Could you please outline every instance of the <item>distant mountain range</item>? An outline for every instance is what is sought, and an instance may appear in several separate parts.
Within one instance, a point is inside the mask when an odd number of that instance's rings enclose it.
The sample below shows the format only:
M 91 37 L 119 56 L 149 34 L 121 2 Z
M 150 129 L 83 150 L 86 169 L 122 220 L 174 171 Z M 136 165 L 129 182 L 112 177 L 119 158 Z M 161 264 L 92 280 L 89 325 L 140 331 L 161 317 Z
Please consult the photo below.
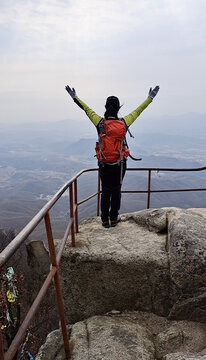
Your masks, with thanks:
M 69 119 L 56 122 L 47 122 L 25 123 L 14 124 L 6 123 L 1 123 L 0 136 L 4 144 L 6 144 L 6 139 L 2 136 L 10 134 L 7 141 L 16 139 L 18 141 L 37 140 L 44 139 L 46 143 L 66 141 L 70 142 L 75 141 L 81 138 L 96 138 L 96 131 L 94 126 L 84 113 L 82 113 L 81 121 L 73 120 Z M 177 116 L 163 116 L 156 118 L 148 118 L 144 112 L 131 126 L 132 133 L 136 136 L 139 134 L 163 134 L 179 136 L 187 136 L 199 139 L 205 139 L 206 135 L 206 114 L 202 114 L 190 113 Z

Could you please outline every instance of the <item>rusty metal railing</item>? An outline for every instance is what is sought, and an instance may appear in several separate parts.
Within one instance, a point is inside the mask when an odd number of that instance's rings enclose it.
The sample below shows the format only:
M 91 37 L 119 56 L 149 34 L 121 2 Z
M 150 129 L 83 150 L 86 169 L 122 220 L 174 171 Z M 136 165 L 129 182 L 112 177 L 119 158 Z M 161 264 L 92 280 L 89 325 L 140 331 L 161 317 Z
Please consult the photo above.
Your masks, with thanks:
M 75 176 L 67 182 L 37 214 L 1 253 L 0 256 L 0 268 L 2 271 L 2 268 L 43 219 L 44 219 L 50 256 L 51 265 L 50 270 L 36 298 L 30 308 L 24 320 L 19 329 L 8 350 L 4 353 L 3 344 L 3 338 L 0 331 L 0 360 L 11 360 L 15 355 L 20 345 L 24 339 L 25 334 L 43 299 L 47 291 L 53 280 L 55 285 L 58 309 L 61 325 L 63 339 L 66 359 L 70 359 L 71 357 L 67 332 L 66 325 L 61 287 L 59 275 L 59 265 L 65 244 L 68 238 L 69 234 L 71 234 L 72 246 L 75 246 L 75 232 L 78 232 L 78 206 L 82 203 L 97 195 L 98 200 L 97 210 L 99 213 L 100 190 L 100 180 L 98 180 L 98 191 L 82 201 L 78 203 L 77 200 L 77 180 L 84 172 L 97 171 L 97 169 L 87 169 L 81 171 Z M 56 255 L 54 244 L 49 212 L 67 189 L 69 189 L 70 219 L 67 227 L 58 253 Z
M 151 189 L 152 179 L 152 172 L 157 172 L 157 173 L 161 171 L 164 172 L 198 172 L 206 170 L 206 167 L 203 167 L 199 168 L 190 168 L 186 169 L 182 168 L 128 168 L 127 171 L 147 171 L 148 173 L 148 181 L 147 190 L 137 190 L 139 191 L 132 190 L 122 191 L 122 193 L 143 193 L 147 194 L 147 209 L 151 208 L 150 207 L 151 194 L 154 193 L 160 193 L 181 192 L 189 192 L 202 191 L 206 191 L 206 188 L 197 188 L 177 189 L 165 189 L 153 190 Z
M 4 250 L 0 253 L 0 270 L 2 268 L 43 219 L 44 219 L 49 249 L 51 265 L 50 270 L 36 298 L 30 308 L 24 320 L 19 329 L 8 350 L 4 353 L 3 342 L 3 338 L 0 331 L 0 360 L 12 360 L 20 345 L 24 339 L 25 334 L 30 325 L 32 320 L 36 313 L 47 291 L 53 280 L 55 285 L 58 310 L 60 319 L 66 359 L 70 359 L 71 356 L 67 331 L 66 326 L 66 320 L 64 310 L 62 294 L 59 275 L 59 266 L 62 254 L 67 240 L 71 233 L 71 245 L 75 247 L 75 233 L 78 233 L 78 207 L 93 197 L 97 196 L 97 216 L 99 215 L 100 205 L 100 179 L 98 175 L 98 187 L 97 191 L 85 199 L 78 202 L 77 180 L 83 173 L 97 171 L 99 169 L 86 169 L 81 171 L 68 181 L 36 215 Z M 69 198 L 70 218 L 58 252 L 56 255 L 54 244 L 50 218 L 50 211 L 68 188 L 69 190 Z M 157 172 L 161 171 L 166 172 L 187 172 L 202 171 L 206 170 L 206 166 L 201 168 L 185 169 L 157 168 L 128 168 L 127 171 L 144 171 L 148 172 L 147 190 L 126 190 L 121 193 L 143 193 L 147 194 L 147 208 L 151 207 L 150 206 L 151 193 L 164 192 L 200 191 L 206 191 L 206 188 L 184 189 L 175 189 L 153 190 L 151 188 L 151 175 L 153 171 Z

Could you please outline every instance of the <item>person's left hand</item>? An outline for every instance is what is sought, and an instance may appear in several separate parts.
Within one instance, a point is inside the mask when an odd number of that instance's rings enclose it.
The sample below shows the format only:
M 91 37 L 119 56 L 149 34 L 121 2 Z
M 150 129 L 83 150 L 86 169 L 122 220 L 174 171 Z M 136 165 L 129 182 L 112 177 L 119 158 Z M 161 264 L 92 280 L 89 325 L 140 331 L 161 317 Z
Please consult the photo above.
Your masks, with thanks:
M 74 88 L 71 89 L 68 84 L 67 86 L 65 86 L 66 91 L 67 91 L 72 98 L 73 100 L 76 96 L 76 92 Z

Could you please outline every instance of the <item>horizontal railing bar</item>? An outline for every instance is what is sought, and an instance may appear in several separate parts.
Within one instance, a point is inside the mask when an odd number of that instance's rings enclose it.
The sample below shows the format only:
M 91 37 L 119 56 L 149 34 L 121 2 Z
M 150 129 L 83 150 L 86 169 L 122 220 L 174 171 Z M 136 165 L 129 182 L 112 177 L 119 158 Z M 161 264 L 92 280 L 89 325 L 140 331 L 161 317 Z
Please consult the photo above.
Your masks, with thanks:
M 194 191 L 206 191 L 206 188 L 202 188 L 198 189 L 196 188 L 194 189 L 171 189 L 155 190 L 149 190 L 151 191 L 145 190 L 137 190 L 139 191 L 133 190 L 124 190 L 120 192 L 122 193 L 150 193 L 148 192 L 152 193 L 156 193 L 171 192 L 177 192 Z
M 97 192 L 95 193 L 94 193 L 87 198 L 84 199 L 77 203 L 77 207 L 78 206 L 84 203 L 97 195 L 98 195 L 98 192 Z
M 134 171 L 170 171 L 176 172 L 175 171 L 179 172 L 184 171 L 201 171 L 206 170 L 206 167 L 194 168 L 159 168 L 151 167 L 148 167 L 144 168 L 128 168 L 125 170 Z M 86 169 L 82 170 L 73 177 L 70 181 L 70 183 L 72 182 L 77 178 L 83 174 L 83 173 L 88 172 L 98 171 L 98 168 L 92 168 L 90 169 Z
M 147 193 L 150 191 L 146 190 L 121 190 L 121 193 L 132 193 L 130 194 L 135 193 Z
M 130 171 L 158 171 L 156 172 L 163 171 L 167 171 L 180 172 L 184 171 L 188 172 L 193 171 L 201 171 L 206 170 L 206 167 L 203 167 L 199 168 L 191 168 L 187 169 L 183 168 L 128 168 L 125 170 Z
M 15 354 L 24 337 L 24 335 L 28 328 L 41 303 L 56 273 L 57 269 L 56 267 L 52 267 L 38 294 L 30 308 L 23 322 L 19 328 L 19 329 L 8 350 L 5 355 L 5 360 L 10 360 Z
M 56 257 L 58 265 L 60 262 L 61 258 L 64 248 L 66 242 L 68 237 L 71 230 L 72 222 L 71 218 L 66 229 L 64 236 L 62 240 L 62 242 L 57 255 Z
M 79 178 L 83 173 L 89 172 L 98 171 L 98 168 L 91 168 L 89 169 L 84 169 L 79 172 L 70 179 L 67 184 L 68 186 L 72 184 L 70 183 L 73 183 L 75 179 Z
M 163 192 L 161 193 L 166 192 L 179 192 L 194 191 L 206 191 L 206 188 L 201 188 L 199 189 L 180 189 L 172 190 L 174 189 L 168 190 L 153 190 L 149 191 L 152 193 Z

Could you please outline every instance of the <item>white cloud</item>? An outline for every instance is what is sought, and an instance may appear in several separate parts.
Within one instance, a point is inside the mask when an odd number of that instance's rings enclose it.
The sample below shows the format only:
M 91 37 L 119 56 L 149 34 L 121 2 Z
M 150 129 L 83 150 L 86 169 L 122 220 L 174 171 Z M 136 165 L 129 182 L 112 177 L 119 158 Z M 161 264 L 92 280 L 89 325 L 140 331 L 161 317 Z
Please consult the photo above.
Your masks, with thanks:
M 9 93 L 11 93 L 13 108 L 18 110 L 19 117 L 26 119 L 23 100 L 24 94 L 28 94 L 28 102 L 33 110 L 32 116 L 35 117 L 35 110 L 38 106 L 38 118 L 45 118 L 45 100 L 47 105 L 51 99 L 53 108 L 52 113 L 57 119 L 62 117 L 64 112 L 67 117 L 67 104 L 63 107 L 62 95 L 64 91 L 64 86 L 67 81 L 78 88 L 81 95 L 92 102 L 99 109 L 103 112 L 103 107 L 99 107 L 100 99 L 112 93 L 120 96 L 123 102 L 144 100 L 148 87 L 157 83 L 162 84 L 163 89 L 156 109 L 164 114 L 168 111 L 180 111 L 188 102 L 182 99 L 182 91 L 187 97 L 186 92 L 190 78 L 194 85 L 191 90 L 190 99 L 199 97 L 199 104 L 190 102 L 189 107 L 204 110 L 204 98 L 199 95 L 204 93 L 203 81 L 205 57 L 206 53 L 205 22 L 204 16 L 206 8 L 205 0 L 80 0 L 76 1 L 64 0 L 0 0 L 0 30 L 2 27 L 1 44 L 1 75 L 0 94 L 3 99 L 8 98 L 3 112 L 8 114 Z M 172 109 L 168 109 L 172 98 L 175 105 Z
M 96 53 L 107 46 L 111 52 L 113 47 L 120 46 L 124 52 L 126 45 L 122 41 L 127 41 L 126 36 L 132 37 L 136 37 L 138 45 L 144 44 L 144 39 L 152 38 L 151 47 L 154 43 L 158 47 L 158 35 L 163 36 L 165 32 L 169 32 L 174 31 L 177 44 L 181 38 L 183 48 L 186 46 L 190 47 L 196 44 L 196 46 L 204 46 L 205 42 L 205 28 L 199 24 L 197 19 L 201 14 L 200 7 L 196 6 L 200 1 L 202 7 L 206 8 L 205 4 L 200 0 L 195 1 L 193 0 L 156 0 L 152 1 L 146 0 L 137 1 L 133 0 L 128 1 L 124 0 L 78 0 L 78 2 L 73 1 L 45 0 L 27 1 L 3 0 L 3 5 L 0 14 L 0 24 L 10 27 L 16 40 L 15 51 L 27 57 L 36 57 L 46 61 L 49 57 L 60 59 L 64 57 L 78 58 L 87 56 L 91 51 Z M 172 41 L 169 35 L 168 41 Z

